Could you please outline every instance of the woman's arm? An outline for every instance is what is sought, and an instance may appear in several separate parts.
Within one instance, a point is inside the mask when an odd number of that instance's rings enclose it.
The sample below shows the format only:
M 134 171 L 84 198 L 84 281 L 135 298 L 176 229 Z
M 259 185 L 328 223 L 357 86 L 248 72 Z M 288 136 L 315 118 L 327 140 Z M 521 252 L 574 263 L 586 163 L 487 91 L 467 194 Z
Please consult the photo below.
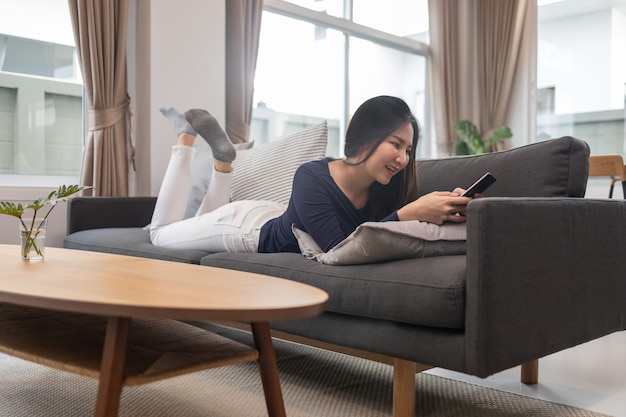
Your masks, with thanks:
M 473 199 L 469 197 L 460 197 L 465 190 L 458 188 L 451 192 L 434 192 L 427 194 L 404 206 L 398 210 L 398 216 L 399 220 L 417 220 L 442 225 L 445 221 L 458 222 L 463 222 L 466 220 L 465 213 L 466 205 Z

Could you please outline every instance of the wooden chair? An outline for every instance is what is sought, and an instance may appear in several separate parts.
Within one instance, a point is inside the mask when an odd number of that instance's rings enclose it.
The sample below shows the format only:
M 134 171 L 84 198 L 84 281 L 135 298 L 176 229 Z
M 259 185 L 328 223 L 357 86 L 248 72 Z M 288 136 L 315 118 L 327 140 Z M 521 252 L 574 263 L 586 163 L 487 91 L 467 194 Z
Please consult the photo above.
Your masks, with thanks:
M 609 198 L 612 198 L 614 186 L 616 182 L 621 181 L 624 198 L 626 198 L 626 168 L 623 159 L 621 155 L 613 154 L 615 155 L 594 155 L 589 157 L 589 177 L 610 177 L 611 183 L 609 193 Z

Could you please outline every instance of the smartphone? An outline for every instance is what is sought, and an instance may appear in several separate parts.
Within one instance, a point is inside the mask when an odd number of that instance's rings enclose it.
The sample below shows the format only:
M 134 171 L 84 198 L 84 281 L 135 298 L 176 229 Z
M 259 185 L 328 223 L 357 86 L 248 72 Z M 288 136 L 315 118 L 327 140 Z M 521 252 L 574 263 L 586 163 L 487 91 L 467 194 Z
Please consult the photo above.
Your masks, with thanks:
M 482 193 L 497 180 L 488 172 L 481 177 L 464 192 L 461 196 L 469 197 L 473 197 L 477 193 Z

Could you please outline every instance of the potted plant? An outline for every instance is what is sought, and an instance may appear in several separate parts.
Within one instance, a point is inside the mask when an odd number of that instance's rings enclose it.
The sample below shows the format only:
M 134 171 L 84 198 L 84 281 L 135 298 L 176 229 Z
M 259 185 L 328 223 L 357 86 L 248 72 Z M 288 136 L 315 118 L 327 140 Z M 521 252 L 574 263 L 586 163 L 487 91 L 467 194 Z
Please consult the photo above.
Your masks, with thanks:
M 40 198 L 25 206 L 7 201 L 0 201 L 0 213 L 17 217 L 20 223 L 21 247 L 21 252 L 23 260 L 42 260 L 44 253 L 44 243 L 46 226 L 48 217 L 55 206 L 60 202 L 66 201 L 70 196 L 78 192 L 93 187 L 87 186 L 72 185 L 68 186 L 62 185 L 57 190 L 50 192 L 47 196 Z M 43 217 L 37 217 L 39 211 L 47 206 L 48 208 Z M 32 217 L 24 218 L 24 214 L 29 210 L 32 210 Z
M 454 129 L 460 139 L 455 146 L 455 155 L 464 155 L 483 154 L 492 146 L 498 142 L 512 137 L 513 135 L 510 128 L 507 126 L 502 126 L 493 132 L 486 141 L 483 141 L 480 133 L 475 125 L 471 122 L 467 120 L 463 120 L 454 124 Z

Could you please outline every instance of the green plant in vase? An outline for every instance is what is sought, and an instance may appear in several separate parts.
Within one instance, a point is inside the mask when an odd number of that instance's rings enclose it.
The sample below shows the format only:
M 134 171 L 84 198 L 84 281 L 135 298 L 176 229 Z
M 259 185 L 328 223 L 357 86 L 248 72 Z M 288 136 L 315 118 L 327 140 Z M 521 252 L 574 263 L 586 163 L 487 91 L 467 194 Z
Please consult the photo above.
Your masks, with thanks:
M 0 201 L 0 214 L 10 215 L 18 218 L 20 223 L 20 231 L 22 238 L 21 250 L 23 259 L 30 259 L 32 254 L 32 259 L 43 259 L 44 242 L 47 220 L 54 207 L 59 203 L 65 201 L 74 194 L 83 190 L 93 188 L 89 186 L 69 185 L 71 186 L 62 185 L 57 189 L 25 206 L 20 203 L 17 204 L 9 201 Z M 43 217 L 38 217 L 39 212 L 46 207 L 48 208 Z M 24 214 L 30 210 L 32 210 L 32 217 L 24 218 Z

